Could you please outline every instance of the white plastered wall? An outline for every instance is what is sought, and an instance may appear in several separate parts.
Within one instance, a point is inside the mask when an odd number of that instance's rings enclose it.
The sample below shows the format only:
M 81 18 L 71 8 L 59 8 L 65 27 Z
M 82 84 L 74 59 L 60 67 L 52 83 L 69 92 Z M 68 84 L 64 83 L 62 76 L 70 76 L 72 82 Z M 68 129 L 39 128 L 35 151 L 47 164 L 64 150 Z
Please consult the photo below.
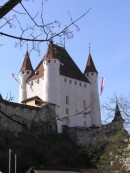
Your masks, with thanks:
M 61 98 L 62 113 L 61 111 L 62 117 L 69 117 L 68 126 L 72 127 L 76 126 L 85 127 L 90 127 L 92 123 L 91 122 L 91 113 L 88 113 L 88 114 L 84 116 L 81 112 L 81 115 L 80 112 L 85 111 L 86 113 L 91 111 L 91 105 L 90 107 L 91 101 L 91 95 L 90 97 L 91 86 L 90 84 L 85 82 L 70 78 L 69 77 L 61 76 Z M 88 109 L 86 111 L 83 105 L 83 101 L 86 101 L 86 107 L 88 107 Z M 69 99 L 69 103 L 67 105 L 66 102 L 66 97 L 67 95 Z M 68 108 L 69 110 L 69 114 L 66 113 L 66 109 Z M 66 121 L 68 120 L 64 119 L 63 123 L 65 124 L 67 123 Z M 80 115 L 75 115 L 78 114 Z

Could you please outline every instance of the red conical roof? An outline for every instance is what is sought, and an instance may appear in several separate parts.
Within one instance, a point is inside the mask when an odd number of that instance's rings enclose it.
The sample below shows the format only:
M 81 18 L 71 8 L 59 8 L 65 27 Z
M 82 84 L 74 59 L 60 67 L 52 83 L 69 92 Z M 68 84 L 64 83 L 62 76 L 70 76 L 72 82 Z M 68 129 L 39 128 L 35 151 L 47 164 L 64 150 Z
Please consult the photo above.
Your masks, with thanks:
M 33 69 L 30 59 L 28 52 L 28 50 L 25 55 L 25 57 L 21 68 L 20 71 L 30 70 L 33 71 Z
M 53 41 L 51 41 L 48 46 L 47 53 L 46 51 L 45 59 L 50 59 L 55 58 L 55 53 Z
M 94 64 L 91 54 L 89 52 L 88 59 L 84 73 L 84 74 L 90 72 L 94 72 L 98 73 Z

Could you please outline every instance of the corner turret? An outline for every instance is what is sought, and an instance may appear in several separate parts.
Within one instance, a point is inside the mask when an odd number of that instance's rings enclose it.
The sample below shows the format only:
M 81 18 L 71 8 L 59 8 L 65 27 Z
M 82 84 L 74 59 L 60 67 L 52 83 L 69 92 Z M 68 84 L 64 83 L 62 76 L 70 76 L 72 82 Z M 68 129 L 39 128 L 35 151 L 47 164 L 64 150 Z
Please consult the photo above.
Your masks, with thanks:
M 53 42 L 50 42 L 48 46 L 48 49 L 45 56 L 43 60 L 44 76 L 43 96 L 43 101 L 44 101 L 55 104 L 56 106 L 56 114 L 61 115 L 60 111 L 61 107 L 61 89 L 60 72 L 60 61 L 57 56 L 55 52 L 56 51 L 55 46 L 54 44 L 53 46 Z M 58 125 L 58 132 L 60 132 L 61 134 L 62 128 L 62 123 L 61 121 L 57 121 Z
M 91 118 L 92 124 L 97 126 L 100 127 L 101 125 L 101 120 L 100 105 L 99 99 L 98 86 L 98 73 L 94 64 L 90 51 L 89 52 L 88 59 L 84 73 L 84 74 L 89 81 L 90 81 L 91 85 L 91 105 L 92 103 L 91 112 Z
M 25 55 L 23 63 L 21 68 L 19 72 L 19 78 L 20 82 L 19 91 L 19 102 L 20 104 L 23 100 L 27 99 L 26 83 L 26 81 L 31 75 L 33 71 L 33 69 L 30 59 L 28 51 L 27 51 Z

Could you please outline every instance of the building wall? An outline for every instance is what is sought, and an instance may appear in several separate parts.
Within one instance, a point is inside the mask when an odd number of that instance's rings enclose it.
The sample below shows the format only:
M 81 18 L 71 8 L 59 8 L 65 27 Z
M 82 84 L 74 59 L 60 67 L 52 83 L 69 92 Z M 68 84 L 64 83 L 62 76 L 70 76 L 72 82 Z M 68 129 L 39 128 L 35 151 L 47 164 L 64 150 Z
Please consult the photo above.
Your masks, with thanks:
M 60 75 L 59 69 L 60 67 L 60 63 L 58 59 L 49 59 L 44 60 L 43 64 L 44 68 L 44 77 L 30 81 L 27 84 L 26 82 L 27 98 L 30 98 L 36 96 L 40 97 L 43 101 L 51 103 L 56 105 L 56 115 L 63 121 L 57 121 L 58 131 L 60 134 L 62 131 L 62 125 L 68 125 L 69 127 L 73 127 L 77 126 L 82 127 L 89 127 L 93 125 L 101 126 L 101 122 L 100 107 L 98 92 L 98 77 L 93 75 L 90 76 L 91 84 L 83 81 L 81 81 Z
M 47 84 L 44 84 L 49 81 L 44 81 L 44 77 L 31 81 L 26 84 L 27 92 L 27 98 L 38 96 L 44 101 L 50 102 L 52 101 L 56 104 L 57 114 L 57 115 L 64 121 L 56 123 L 58 124 L 59 132 L 62 132 L 62 125 L 67 125 L 70 127 L 78 126 L 83 127 L 89 127 L 93 125 L 94 124 L 93 119 L 91 107 L 92 107 L 91 102 L 91 84 L 86 82 L 81 81 L 60 75 L 60 77 L 58 81 L 58 90 L 57 87 L 53 86 L 52 90 L 52 94 L 51 91 L 45 91 L 49 93 L 44 93 L 44 89 Z M 54 92 L 55 93 L 61 97 L 56 97 L 52 97 Z M 44 97 L 42 96 L 46 94 L 47 95 L 52 95 L 52 96 Z M 66 100 L 68 96 L 68 102 L 67 104 Z M 100 117 L 97 117 L 99 120 L 100 121 Z M 58 101 L 57 102 L 57 98 L 60 100 Z M 52 85 L 51 83 L 48 85 Z
M 40 108 L 32 106 L 22 105 L 23 104 L 14 103 L 6 101 L 0 101 L 0 129 L 2 130 L 17 131 L 23 131 L 25 128 L 27 131 L 27 128 L 29 129 L 33 128 L 33 124 L 37 125 L 42 123 L 42 125 L 41 126 L 35 126 L 35 131 L 36 129 L 36 127 L 43 129 L 43 132 L 50 133 L 50 129 L 48 127 L 52 128 L 51 129 L 51 132 L 57 132 L 55 116 L 54 112 L 55 110 L 55 106 L 50 104 L 44 107 L 45 108 Z M 26 126 L 21 126 L 21 122 L 23 125 L 23 122 L 27 122 L 24 124 L 28 126 L 27 127 L 26 129 Z
M 61 76 L 61 98 L 62 116 L 64 119 L 63 124 L 66 124 L 71 127 L 78 126 L 84 127 L 84 126 L 88 127 L 91 126 L 92 122 L 91 121 L 91 105 L 90 107 L 91 100 L 90 96 L 91 86 L 90 84 L 85 82 L 70 78 L 69 77 Z M 90 112 L 90 113 L 86 115 L 80 112 Z M 86 110 L 87 106 L 89 108 Z M 67 118 L 68 117 L 70 118 Z
M 44 78 L 42 77 L 31 81 L 28 82 L 30 83 L 26 83 L 27 93 L 27 98 L 31 98 L 32 97 L 37 96 L 42 99 L 43 92 Z

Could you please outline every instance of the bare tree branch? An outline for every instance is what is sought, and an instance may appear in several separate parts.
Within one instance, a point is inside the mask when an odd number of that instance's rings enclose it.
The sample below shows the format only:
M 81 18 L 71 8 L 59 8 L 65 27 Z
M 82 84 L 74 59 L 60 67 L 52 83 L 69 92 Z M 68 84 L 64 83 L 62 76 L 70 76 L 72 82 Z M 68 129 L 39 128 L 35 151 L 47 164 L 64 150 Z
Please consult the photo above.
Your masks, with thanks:
M 9 0 L 1 7 L 0 8 L 0 19 L 1 19 L 14 8 L 17 4 L 21 3 L 22 0 Z

